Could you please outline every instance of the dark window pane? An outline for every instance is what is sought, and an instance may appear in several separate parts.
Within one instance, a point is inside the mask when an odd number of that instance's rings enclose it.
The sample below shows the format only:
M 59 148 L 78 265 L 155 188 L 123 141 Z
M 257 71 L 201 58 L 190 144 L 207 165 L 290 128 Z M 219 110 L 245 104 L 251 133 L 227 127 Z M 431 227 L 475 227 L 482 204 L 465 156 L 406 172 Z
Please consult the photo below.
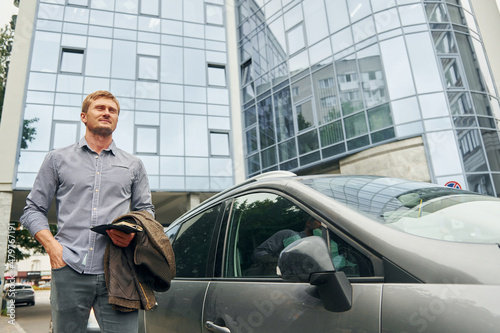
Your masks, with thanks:
M 363 112 L 358 113 L 358 114 L 348 117 L 344 119 L 344 124 L 346 133 L 346 137 L 347 139 L 355 137 L 364 134 L 368 132 L 366 121 L 365 113 Z
M 260 156 L 258 153 L 247 158 L 247 166 L 249 175 L 252 175 L 261 171 L 260 163 Z
M 494 196 L 495 195 L 489 174 L 473 174 L 471 175 L 467 175 L 467 179 L 469 190 L 482 194 L 490 195 Z
M 276 146 L 273 146 L 267 149 L 263 150 L 262 150 L 261 154 L 262 164 L 262 168 L 264 169 L 274 165 L 277 164 L 276 151 Z
M 259 124 L 260 140 L 261 150 L 271 145 L 275 144 L 275 131 L 273 115 L 272 108 L 272 101 L 270 97 L 263 100 L 258 103 L 258 114 Z
M 290 139 L 290 140 L 283 142 L 279 144 L 279 160 L 281 161 L 285 161 L 289 159 L 293 158 L 297 156 L 295 139 Z
M 457 130 L 457 133 L 460 151 L 461 152 L 464 163 L 465 170 L 468 172 L 487 171 L 487 167 L 485 158 L 478 130 Z
M 297 141 L 298 139 L 299 154 L 302 155 L 318 149 L 319 147 L 318 139 L 317 134 L 317 130 L 313 130 L 313 131 L 308 132 L 299 136 L 298 135 Z
M 176 259 L 176 277 L 206 277 L 207 273 L 209 252 L 214 229 L 221 207 L 221 204 L 204 212 L 183 223 L 172 245 Z
M 280 170 L 292 170 L 298 167 L 298 161 L 297 159 L 293 159 L 295 160 L 288 161 L 284 163 L 280 164 Z
M 255 107 L 253 107 L 244 111 L 245 127 L 248 127 L 252 125 L 256 122 L 256 111 Z
M 326 148 L 322 150 L 323 158 L 325 158 L 335 156 L 343 153 L 346 151 L 345 144 L 343 143 L 341 144 L 340 144 Z
M 391 139 L 395 137 L 395 132 L 393 127 L 377 132 L 371 134 L 372 142 L 374 144 L 379 142 Z
M 390 109 L 389 104 L 385 104 L 367 111 L 370 128 L 370 131 L 376 131 L 383 128 L 393 125 L 391 113 Z
M 285 140 L 292 137 L 295 133 L 294 126 L 294 122 L 291 101 L 290 94 L 290 90 L 286 88 L 274 94 L 274 106 L 276 121 L 276 125 L 278 142 Z
M 320 132 L 321 146 L 324 147 L 341 141 L 344 140 L 344 137 L 342 125 L 341 121 L 336 121 L 338 122 L 331 123 L 324 126 L 320 128 Z
M 358 138 L 347 142 L 348 150 L 354 150 L 362 147 L 367 146 L 370 144 L 368 136 L 364 136 L 359 138 Z
M 317 161 L 320 160 L 321 157 L 319 152 L 315 152 L 308 155 L 301 156 L 300 159 L 300 164 L 303 166 Z
M 491 171 L 500 171 L 500 144 L 499 135 L 497 131 L 482 130 L 481 132 L 486 151 L 487 157 Z

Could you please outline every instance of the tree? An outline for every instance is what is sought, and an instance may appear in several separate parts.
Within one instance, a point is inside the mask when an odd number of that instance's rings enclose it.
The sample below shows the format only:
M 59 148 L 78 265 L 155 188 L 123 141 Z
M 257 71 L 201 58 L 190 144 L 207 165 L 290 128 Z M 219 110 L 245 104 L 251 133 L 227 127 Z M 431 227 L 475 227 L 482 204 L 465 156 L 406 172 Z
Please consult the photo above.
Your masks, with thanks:
M 11 222 L 14 223 L 15 231 L 14 236 L 16 241 L 14 247 L 10 248 L 14 250 L 14 257 L 15 261 L 23 260 L 29 257 L 33 254 L 38 253 L 44 254 L 46 252 L 42 245 L 33 237 L 31 235 L 28 230 L 21 227 L 19 222 Z M 57 225 L 49 225 L 50 230 L 54 236 L 57 231 Z M 9 257 L 11 261 L 13 257 Z
M 11 52 L 14 35 L 14 28 L 16 19 L 14 15 L 10 24 L 5 25 L 5 27 L 0 29 L 0 120 L 2 114 L 5 91 L 6 85 Z

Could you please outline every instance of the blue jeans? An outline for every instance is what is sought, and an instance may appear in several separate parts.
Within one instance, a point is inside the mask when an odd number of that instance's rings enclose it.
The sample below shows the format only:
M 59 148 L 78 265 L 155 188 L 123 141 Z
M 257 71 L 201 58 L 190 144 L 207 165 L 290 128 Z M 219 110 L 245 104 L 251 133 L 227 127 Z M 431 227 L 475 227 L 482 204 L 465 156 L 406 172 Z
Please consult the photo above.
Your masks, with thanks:
M 85 333 L 91 308 L 94 308 L 95 316 L 103 333 L 115 333 L 132 332 L 136 333 L 138 330 L 138 311 L 126 312 L 121 312 L 113 309 L 112 305 L 108 303 L 108 294 L 104 274 L 96 275 L 80 274 L 68 266 L 52 270 L 51 294 L 50 298 L 52 309 L 53 332 L 56 333 Z

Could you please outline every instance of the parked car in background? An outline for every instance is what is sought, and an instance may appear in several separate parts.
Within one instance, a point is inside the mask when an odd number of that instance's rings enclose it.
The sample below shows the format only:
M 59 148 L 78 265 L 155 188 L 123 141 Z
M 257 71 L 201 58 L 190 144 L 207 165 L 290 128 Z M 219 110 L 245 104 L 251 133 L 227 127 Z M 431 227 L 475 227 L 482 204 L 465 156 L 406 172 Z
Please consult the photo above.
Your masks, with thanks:
M 12 284 L 5 284 L 3 291 L 3 298 L 8 301 L 10 300 L 14 300 L 16 306 L 22 304 L 35 305 L 35 294 L 34 290 L 32 286 L 28 284 L 16 283 Z
M 51 282 L 50 281 L 43 284 L 39 285 L 39 287 L 38 288 L 43 290 L 47 290 L 51 288 Z
M 288 172 L 271 172 L 253 178 L 213 197 L 179 218 L 166 229 L 176 256 L 177 275 L 168 291 L 156 294 L 158 306 L 155 311 L 140 312 L 140 329 L 146 333 L 168 332 L 385 332 L 498 332 L 500 319 L 500 199 L 471 192 L 431 184 L 384 177 L 331 175 L 313 176 L 297 176 Z

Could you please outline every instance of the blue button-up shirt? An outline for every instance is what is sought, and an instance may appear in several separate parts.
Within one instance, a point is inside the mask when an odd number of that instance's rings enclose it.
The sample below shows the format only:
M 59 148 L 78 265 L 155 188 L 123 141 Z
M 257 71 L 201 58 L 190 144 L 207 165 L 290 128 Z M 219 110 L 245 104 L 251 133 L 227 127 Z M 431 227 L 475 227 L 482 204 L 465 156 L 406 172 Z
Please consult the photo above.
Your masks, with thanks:
M 104 253 L 108 237 L 92 232 L 91 227 L 109 223 L 117 217 L 131 211 L 146 210 L 154 216 L 154 208 L 151 202 L 151 194 L 145 168 L 140 159 L 117 148 L 114 142 L 99 154 L 91 149 L 83 137 L 77 144 L 52 151 L 46 155 L 27 200 L 27 205 L 21 218 L 22 225 L 34 235 L 40 230 L 49 229 L 47 213 L 55 196 L 58 224 L 58 231 L 55 237 L 63 247 L 63 260 L 72 268 L 80 273 L 93 274 L 100 274 L 104 272 L 103 261 Z

